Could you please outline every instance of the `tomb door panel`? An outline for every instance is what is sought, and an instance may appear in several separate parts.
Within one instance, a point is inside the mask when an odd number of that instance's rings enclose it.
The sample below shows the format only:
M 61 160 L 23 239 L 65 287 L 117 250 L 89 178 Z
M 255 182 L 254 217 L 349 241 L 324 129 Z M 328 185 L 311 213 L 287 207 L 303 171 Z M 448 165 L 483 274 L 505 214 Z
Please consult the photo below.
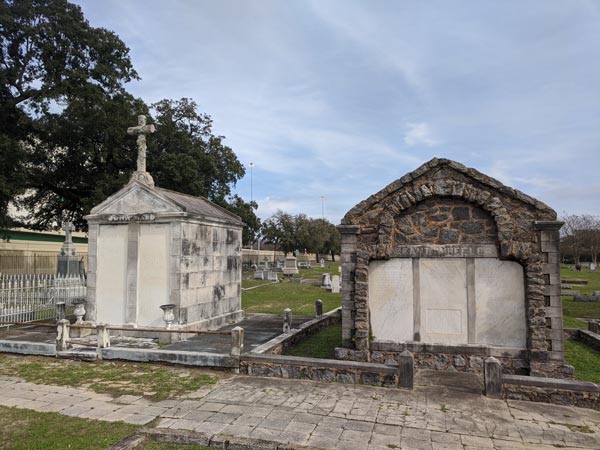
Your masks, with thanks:
M 97 323 L 124 324 L 125 320 L 126 299 L 127 293 L 127 255 L 128 225 L 100 225 L 97 241 L 97 280 L 96 297 Z
M 411 258 L 396 258 L 386 261 L 372 261 L 369 266 L 369 300 L 371 331 L 373 336 L 376 340 L 409 341 L 413 339 L 413 271 Z
M 419 266 L 420 290 L 419 299 L 420 303 L 421 341 L 428 343 L 453 344 L 464 344 L 468 342 L 467 284 L 466 258 L 421 258 Z
M 524 275 L 522 266 L 516 262 L 489 258 L 475 259 L 476 328 L 476 339 L 477 343 L 501 346 L 526 348 L 525 290 Z
M 163 320 L 163 313 L 159 306 L 169 303 L 169 224 L 144 224 L 140 226 L 138 249 L 137 306 L 138 315 L 137 322 L 139 326 L 163 327 L 165 324 Z

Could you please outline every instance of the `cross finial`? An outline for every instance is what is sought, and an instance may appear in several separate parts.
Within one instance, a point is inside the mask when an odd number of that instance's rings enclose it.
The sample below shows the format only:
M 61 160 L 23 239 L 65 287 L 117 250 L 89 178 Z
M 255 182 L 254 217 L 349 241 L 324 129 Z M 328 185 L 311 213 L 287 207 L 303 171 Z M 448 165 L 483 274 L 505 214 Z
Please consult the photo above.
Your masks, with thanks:
M 146 141 L 146 135 L 156 132 L 154 125 L 146 125 L 146 115 L 138 115 L 138 126 L 128 128 L 126 132 L 130 135 L 137 135 L 138 158 L 137 159 L 137 172 L 146 172 L 146 152 L 147 148 Z
M 65 242 L 67 243 L 71 243 L 72 241 L 72 232 L 74 228 L 72 222 L 67 222 L 63 224 L 63 229 L 65 232 Z

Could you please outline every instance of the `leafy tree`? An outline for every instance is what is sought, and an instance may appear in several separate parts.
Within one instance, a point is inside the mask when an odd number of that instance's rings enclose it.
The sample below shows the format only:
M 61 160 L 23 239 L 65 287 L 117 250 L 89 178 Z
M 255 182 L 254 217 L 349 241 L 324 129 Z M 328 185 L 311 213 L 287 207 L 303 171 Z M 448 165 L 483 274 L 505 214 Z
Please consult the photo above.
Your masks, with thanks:
M 137 154 L 135 140 L 126 134 L 124 125 L 133 122 L 136 112 L 144 112 L 146 106 L 126 93 L 109 97 L 98 93 L 91 102 L 89 98 L 74 98 L 60 114 L 45 118 L 38 123 L 41 139 L 28 149 L 29 164 L 24 172 L 30 189 L 17 202 L 18 206 L 30 212 L 30 217 L 27 221 L 28 226 L 35 229 L 49 229 L 56 222 L 71 220 L 78 229 L 85 229 L 87 224 L 83 217 L 97 204 L 126 184 L 134 167 Z
M 287 253 L 296 250 L 302 251 L 305 249 L 310 253 L 315 253 L 317 262 L 320 254 L 330 253 L 334 261 L 334 254 L 339 254 L 340 248 L 340 241 L 339 234 L 335 226 L 326 220 L 322 219 L 312 219 L 303 214 L 293 216 L 282 211 L 277 211 L 273 216 L 265 221 L 262 228 L 262 232 L 266 239 L 282 250 Z
M 55 112 L 65 109 L 75 100 L 87 99 L 91 103 L 97 101 L 99 96 L 114 96 L 123 94 L 122 84 L 138 77 L 131 64 L 127 47 L 115 34 L 105 29 L 92 27 L 83 16 L 80 7 L 63 0 L 0 0 L 0 220 L 7 224 L 7 205 L 14 196 L 28 189 L 41 187 L 28 180 L 24 168 L 40 167 L 40 160 L 30 161 L 31 150 L 45 144 L 47 151 L 58 150 L 55 142 L 46 144 L 45 140 L 57 125 L 51 122 L 62 114 Z M 53 157 L 48 157 L 47 162 L 53 163 Z M 35 157 L 40 152 L 33 152 Z
M 215 202 L 224 202 L 231 192 L 231 188 L 245 173 L 245 169 L 231 148 L 223 144 L 223 137 L 212 134 L 212 119 L 208 115 L 197 112 L 198 106 L 192 99 L 183 98 L 176 101 L 166 99 L 152 105 L 156 114 L 155 123 L 158 131 L 153 135 L 149 145 L 150 151 L 148 162 L 149 169 L 158 185 L 165 188 L 198 196 L 204 196 Z
M 251 202 L 246 202 L 236 194 L 229 199 L 228 203 L 222 205 L 227 209 L 240 217 L 245 224 L 242 233 L 242 241 L 244 246 L 248 245 L 254 242 L 258 236 L 261 228 L 261 222 L 254 212 L 258 207 L 257 203 L 253 201 Z
M 7 206 L 11 200 L 29 214 L 24 225 L 37 229 L 51 228 L 65 219 L 73 221 L 79 230 L 88 227 L 83 217 L 93 207 L 126 183 L 135 167 L 137 153 L 135 140 L 126 134 L 126 128 L 134 124 L 138 114 L 149 114 L 149 107 L 125 91 L 124 84 L 138 77 L 131 64 L 127 47 L 115 34 L 107 30 L 90 26 L 78 6 L 63 0 L 0 0 L 0 225 L 9 225 Z M 249 223 L 244 237 L 251 240 L 261 226 L 253 211 L 256 207 L 231 194 L 231 188 L 246 172 L 232 149 L 223 144 L 223 137 L 212 134 L 212 118 L 198 112 L 196 103 L 189 99 L 160 101 L 152 106 L 157 131 L 149 141 L 148 167 L 159 186 L 193 195 L 201 195 L 229 208 Z
M 262 234 L 266 241 L 272 243 L 275 247 L 276 252 L 278 248 L 287 254 L 296 250 L 297 249 L 295 233 L 295 221 L 293 216 L 280 210 L 278 210 L 275 214 L 265 221 L 261 229 Z

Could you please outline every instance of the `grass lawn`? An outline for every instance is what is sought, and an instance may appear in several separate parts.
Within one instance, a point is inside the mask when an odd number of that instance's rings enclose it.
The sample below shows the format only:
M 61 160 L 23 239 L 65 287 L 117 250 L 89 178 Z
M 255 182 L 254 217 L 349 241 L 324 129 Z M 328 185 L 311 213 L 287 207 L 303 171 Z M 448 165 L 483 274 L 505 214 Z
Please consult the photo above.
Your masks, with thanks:
M 341 338 L 342 330 L 341 322 L 322 329 L 317 332 L 287 351 L 284 355 L 330 359 L 334 359 L 334 348 L 341 346 L 342 340 Z
M 586 324 L 576 318 L 591 318 L 600 319 L 600 302 L 596 303 L 586 302 L 573 302 L 572 296 L 567 297 L 562 297 L 564 324 L 564 328 L 587 328 Z M 587 285 L 573 285 L 573 290 L 576 290 L 585 295 L 591 295 L 592 291 L 600 290 L 600 272 L 593 273 L 584 269 L 580 272 L 569 269 L 569 266 L 561 265 L 561 279 L 568 279 L 577 278 L 589 280 Z
M 323 300 L 323 311 L 327 312 L 341 305 L 341 294 L 333 294 L 322 289 L 318 286 L 305 284 L 297 284 L 286 281 L 270 284 L 261 280 L 242 280 L 242 288 L 264 285 L 254 289 L 242 291 L 242 308 L 248 313 L 259 313 L 282 314 L 285 308 L 291 308 L 293 314 L 311 316 L 315 315 L 315 301 L 319 299 Z M 320 280 L 322 273 L 328 272 L 333 275 L 338 273 L 339 263 L 331 263 L 324 268 L 318 266 L 311 269 L 300 269 L 300 275 L 305 278 Z
M 31 410 L 12 408 L 0 406 L 0 449 L 7 450 L 30 450 L 34 449 L 55 450 L 103 450 L 124 438 L 134 433 L 139 427 L 119 422 L 107 422 L 76 418 L 54 413 L 42 413 Z
M 157 400 L 192 392 L 203 386 L 216 383 L 217 379 L 215 375 L 203 373 L 202 369 L 173 367 L 154 364 L 141 364 L 126 362 L 99 361 L 91 362 L 0 354 L 0 374 L 18 376 L 33 383 L 56 385 L 63 385 L 76 387 L 83 386 L 88 387 L 98 393 L 141 395 Z
M 581 342 L 573 340 L 565 340 L 565 357 L 567 362 L 575 368 L 575 378 L 579 380 L 591 381 L 600 384 L 600 353 L 587 345 Z

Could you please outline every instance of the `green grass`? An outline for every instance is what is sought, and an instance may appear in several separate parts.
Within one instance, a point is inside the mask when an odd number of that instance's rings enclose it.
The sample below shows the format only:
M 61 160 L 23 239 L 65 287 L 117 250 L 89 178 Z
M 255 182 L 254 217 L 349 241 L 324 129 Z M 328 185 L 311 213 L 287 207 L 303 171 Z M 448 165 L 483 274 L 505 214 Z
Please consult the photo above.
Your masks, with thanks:
M 575 368 L 575 378 L 578 380 L 590 381 L 600 384 L 600 353 L 587 345 L 581 342 L 573 340 L 565 340 L 565 357 L 567 362 Z
M 586 324 L 576 318 L 589 318 L 600 319 L 600 302 L 596 303 L 588 302 L 573 302 L 572 296 L 567 297 L 562 297 L 564 328 L 586 328 Z M 600 272 L 592 273 L 584 269 L 580 272 L 570 269 L 565 265 L 561 265 L 561 278 L 564 279 L 576 278 L 589 280 L 587 285 L 573 285 L 573 290 L 577 290 L 584 295 L 591 295 L 592 291 L 600 290 Z
M 63 385 L 77 387 L 81 386 L 88 387 L 98 393 L 142 395 L 158 400 L 192 392 L 205 385 L 215 384 L 217 380 L 215 376 L 204 373 L 199 369 L 189 368 L 178 368 L 153 364 L 142 364 L 104 361 L 86 362 L 71 360 L 60 360 L 36 357 L 28 357 L 0 354 L 0 375 L 16 375 L 30 382 L 38 384 Z
M 31 450 L 35 449 L 54 450 L 103 450 L 124 438 L 134 433 L 139 427 L 119 422 L 107 422 L 76 418 L 54 413 L 43 413 L 25 409 L 12 408 L 0 406 L 0 450 Z
M 310 336 L 286 352 L 285 355 L 328 359 L 334 359 L 335 356 L 334 351 L 335 347 L 340 347 L 342 342 L 341 336 L 342 332 L 341 324 L 336 324 L 322 329 Z
M 315 301 L 319 299 L 323 300 L 323 309 L 325 313 L 341 305 L 341 294 L 333 294 L 322 289 L 318 286 L 314 286 L 305 284 L 297 284 L 285 281 L 280 283 L 267 285 L 247 291 L 242 291 L 242 307 L 246 313 L 258 313 L 281 314 L 285 308 L 291 308 L 294 315 L 302 315 L 313 316 L 315 313 Z M 247 287 L 248 281 L 243 281 L 243 287 Z

